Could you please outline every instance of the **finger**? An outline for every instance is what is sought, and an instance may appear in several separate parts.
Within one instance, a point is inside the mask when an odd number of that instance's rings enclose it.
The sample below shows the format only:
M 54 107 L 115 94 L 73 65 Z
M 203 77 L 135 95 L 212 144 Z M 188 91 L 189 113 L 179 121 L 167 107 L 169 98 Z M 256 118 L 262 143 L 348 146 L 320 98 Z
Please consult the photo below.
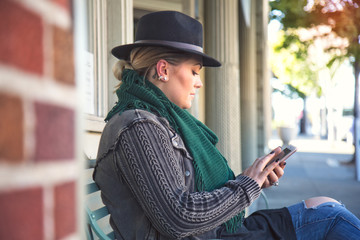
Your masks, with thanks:
M 278 178 L 282 178 L 280 177 L 283 176 L 284 172 L 283 167 L 282 169 L 281 164 L 279 164 L 279 165 L 275 167 L 273 171 L 277 176 Z
M 288 162 L 284 161 L 280 163 L 281 168 L 284 169 L 287 163 Z
M 262 186 L 262 188 L 267 188 L 271 186 L 270 180 L 267 178 L 266 178 Z
M 273 171 L 271 172 L 270 172 L 267 178 L 269 180 L 270 184 L 272 184 L 280 179 L 278 177 Z
M 276 159 L 275 161 L 270 164 L 266 167 L 264 169 L 262 173 L 261 174 L 263 177 L 265 174 L 265 178 L 266 177 L 274 170 L 276 166 L 278 166 L 280 162 L 279 163 L 279 159 Z
M 268 154 L 268 155 L 272 154 L 277 155 L 281 152 L 282 148 L 283 147 L 279 146 L 275 148 Z
M 263 156 L 263 157 L 258 159 L 258 163 L 256 164 L 259 164 L 262 169 L 265 168 L 266 165 L 278 155 L 281 151 L 281 147 L 278 147 L 276 148 L 267 155 Z
M 281 147 L 280 146 L 276 148 L 271 151 L 270 153 L 259 158 L 258 159 L 258 160 L 262 160 L 267 157 L 276 155 L 280 152 L 278 151 L 281 151 Z

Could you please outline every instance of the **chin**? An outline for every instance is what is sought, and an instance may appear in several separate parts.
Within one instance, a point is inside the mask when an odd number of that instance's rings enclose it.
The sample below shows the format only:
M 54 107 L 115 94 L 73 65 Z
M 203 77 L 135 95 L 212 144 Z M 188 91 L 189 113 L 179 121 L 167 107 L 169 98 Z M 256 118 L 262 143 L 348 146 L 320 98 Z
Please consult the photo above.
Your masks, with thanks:
M 176 105 L 182 109 L 188 109 L 192 107 L 192 100 L 188 100 L 190 101 L 184 101 L 181 103 L 182 102 L 175 103 Z
M 188 104 L 186 105 L 185 105 L 181 108 L 183 109 L 187 109 L 191 108 L 192 104 Z

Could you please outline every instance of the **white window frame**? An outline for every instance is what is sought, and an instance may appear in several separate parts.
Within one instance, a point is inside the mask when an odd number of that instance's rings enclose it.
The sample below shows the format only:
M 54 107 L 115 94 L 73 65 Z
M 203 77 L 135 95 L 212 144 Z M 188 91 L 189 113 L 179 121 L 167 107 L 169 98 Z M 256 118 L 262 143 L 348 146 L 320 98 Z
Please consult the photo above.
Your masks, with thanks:
M 117 0 L 94 0 L 87 3 L 93 5 L 91 10 L 93 15 L 92 22 L 89 22 L 92 32 L 94 50 L 93 56 L 95 95 L 95 100 L 92 104 L 94 105 L 94 114 L 85 113 L 85 130 L 91 132 L 102 132 L 105 125 L 104 119 L 109 111 L 115 103 L 117 99 L 114 93 L 114 88 L 118 82 L 113 76 L 111 68 L 116 61 L 116 59 L 110 55 L 111 50 L 114 46 L 129 43 L 133 41 L 133 27 L 132 0 L 119 1 Z

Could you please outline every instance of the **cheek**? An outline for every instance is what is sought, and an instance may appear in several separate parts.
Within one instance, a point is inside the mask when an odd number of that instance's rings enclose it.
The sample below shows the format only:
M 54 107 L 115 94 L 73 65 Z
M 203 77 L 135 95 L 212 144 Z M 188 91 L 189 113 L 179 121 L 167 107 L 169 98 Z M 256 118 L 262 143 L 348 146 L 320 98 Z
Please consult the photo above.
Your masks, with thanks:
M 191 74 L 190 76 L 189 74 L 184 76 L 183 77 L 181 80 L 181 85 L 184 90 L 189 91 L 189 90 L 191 91 L 194 85 L 194 76 Z

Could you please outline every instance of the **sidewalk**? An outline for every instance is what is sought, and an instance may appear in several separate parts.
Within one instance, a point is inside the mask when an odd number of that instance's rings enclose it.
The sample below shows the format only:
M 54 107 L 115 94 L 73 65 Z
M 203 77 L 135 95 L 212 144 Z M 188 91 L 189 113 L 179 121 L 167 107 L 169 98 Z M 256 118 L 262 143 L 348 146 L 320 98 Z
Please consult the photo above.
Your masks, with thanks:
M 284 176 L 280 179 L 280 183 L 278 187 L 273 187 L 264 190 L 268 199 L 270 208 L 278 208 L 291 205 L 305 199 L 316 196 L 328 196 L 336 199 L 344 203 L 347 208 L 360 218 L 360 182 L 355 181 L 355 165 L 342 164 L 351 160 L 354 149 L 352 145 L 349 145 L 344 142 L 329 143 L 328 141 L 316 139 L 308 137 L 299 137 L 290 143 L 298 148 L 298 152 L 288 159 Z M 269 144 L 271 148 L 281 145 L 281 141 L 275 137 Z M 263 199 L 260 199 L 257 204 L 259 210 L 265 207 Z

